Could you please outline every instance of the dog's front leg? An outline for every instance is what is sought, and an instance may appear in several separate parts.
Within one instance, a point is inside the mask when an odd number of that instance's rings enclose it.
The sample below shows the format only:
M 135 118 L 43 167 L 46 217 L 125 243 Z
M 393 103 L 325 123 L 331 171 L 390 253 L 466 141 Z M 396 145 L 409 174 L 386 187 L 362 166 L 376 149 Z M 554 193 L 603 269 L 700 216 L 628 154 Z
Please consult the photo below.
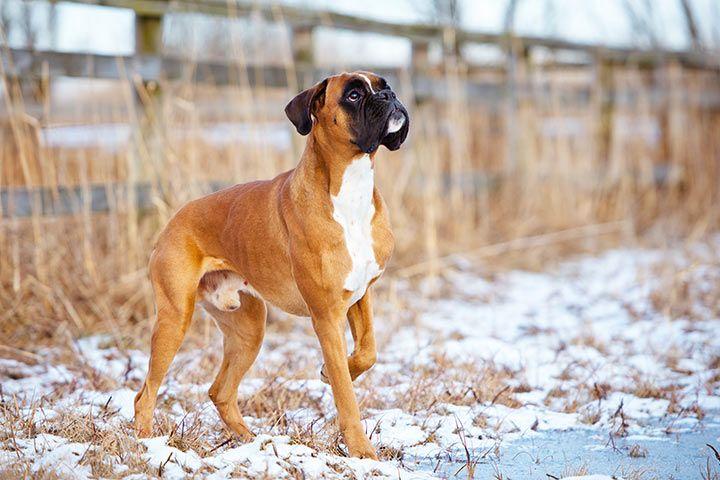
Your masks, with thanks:
M 375 364 L 376 358 L 376 345 L 373 325 L 372 302 L 371 292 L 369 288 L 364 296 L 356 303 L 350 307 L 348 314 L 348 318 L 354 342 L 354 350 L 348 360 L 350 373 L 353 381 L 364 372 L 368 370 Z
M 377 459 L 375 451 L 365 433 L 361 422 L 359 409 L 352 385 L 352 381 L 348 364 L 346 348 L 344 337 L 345 313 L 338 312 L 323 312 L 322 314 L 313 316 L 313 326 L 320 343 L 326 368 L 338 413 L 339 425 L 349 451 L 350 455 L 356 457 Z
M 368 289 L 364 296 L 356 303 L 349 308 L 347 315 L 354 342 L 354 348 L 353 352 L 348 359 L 348 364 L 351 377 L 353 381 L 375 364 L 376 358 L 376 345 L 373 325 L 372 304 L 372 300 L 371 291 Z M 327 368 L 323 365 L 320 373 L 322 382 L 329 383 Z

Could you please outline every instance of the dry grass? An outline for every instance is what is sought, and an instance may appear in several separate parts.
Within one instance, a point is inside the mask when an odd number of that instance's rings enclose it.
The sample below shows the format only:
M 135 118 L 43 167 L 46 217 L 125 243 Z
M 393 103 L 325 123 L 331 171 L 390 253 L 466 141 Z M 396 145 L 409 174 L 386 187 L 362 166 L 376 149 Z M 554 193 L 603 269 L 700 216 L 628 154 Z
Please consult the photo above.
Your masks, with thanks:
M 78 464 L 89 466 L 94 477 L 119 478 L 114 468 L 117 462 L 127 467 L 126 473 L 153 473 L 141 456 L 145 449 L 137 441 L 129 424 L 119 428 L 109 428 L 106 422 L 114 413 L 104 409 L 88 415 L 78 415 L 73 407 L 52 410 L 58 415 L 45 416 L 42 404 L 48 400 L 22 406 L 10 401 L 3 401 L 0 410 L 0 418 L 13 434 L 0 439 L 3 450 L 19 451 L 15 446 L 19 439 L 31 439 L 41 433 L 62 436 L 71 442 L 90 443 Z M 27 478 L 32 460 L 18 456 L 18 462 L 6 465 L 8 478 Z M 32 474 L 32 478 L 65 478 L 55 465 L 46 472 L 41 470 Z
M 628 454 L 631 458 L 643 458 L 647 457 L 648 453 L 647 449 L 637 444 L 633 444 L 629 449 Z
M 720 472 L 716 463 L 708 456 L 704 465 L 700 467 L 699 471 L 701 480 L 716 480 L 720 479 Z M 717 461 L 720 462 L 720 460 Z
M 396 394 L 389 396 L 377 397 L 370 392 L 361 400 L 366 407 L 379 409 L 400 408 L 410 413 L 422 411 L 427 412 L 442 404 L 463 405 L 474 405 L 487 402 L 514 407 L 520 405 L 513 395 L 519 390 L 511 385 L 516 382 L 517 373 L 497 366 L 492 363 L 466 363 L 450 360 L 443 356 L 435 356 L 432 362 L 421 365 L 405 366 L 402 371 L 409 374 L 410 382 L 397 390 Z M 379 386 L 394 386 L 383 383 Z
M 666 262 L 658 263 L 647 275 L 658 279 L 659 283 L 650 296 L 654 308 L 669 317 L 675 319 L 679 318 L 692 320 L 714 318 L 720 317 L 720 306 L 717 301 L 720 296 L 720 279 L 718 275 L 720 260 L 711 242 L 704 243 L 698 242 L 681 250 L 684 258 L 681 263 L 676 259 L 670 259 Z
M 15 445 L 18 441 L 32 439 L 42 434 L 57 435 L 70 441 L 87 445 L 79 465 L 89 467 L 94 477 L 119 478 L 133 473 L 161 476 L 161 470 L 150 466 L 142 457 L 145 447 L 136 439 L 131 423 L 117 419 L 118 412 L 106 404 L 97 406 L 83 415 L 76 405 L 62 406 L 62 399 L 72 395 L 80 388 L 103 390 L 104 380 L 98 380 L 97 370 L 82 363 L 82 356 L 69 366 L 76 377 L 68 382 L 57 384 L 52 393 L 30 402 L 17 403 L 13 398 L 4 397 L 0 403 L 0 421 L 5 427 L 0 438 L 0 450 L 19 451 Z M 358 390 L 363 408 L 385 409 L 398 408 L 413 412 L 438 412 L 442 404 L 473 405 L 481 401 L 516 407 L 520 405 L 513 399 L 513 390 L 506 385 L 513 375 L 490 364 L 481 367 L 442 360 L 436 367 L 416 368 L 406 391 L 399 391 L 397 396 L 380 395 L 377 390 L 386 386 L 375 379 L 363 382 Z M 292 379 L 306 373 L 287 364 L 265 372 L 263 383 L 252 396 L 240 398 L 240 407 L 244 414 L 260 421 L 276 435 L 288 435 L 293 443 L 307 446 L 319 453 L 347 456 L 334 416 L 327 417 L 327 405 L 301 385 L 292 385 Z M 168 435 L 167 445 L 182 451 L 193 451 L 202 458 L 242 444 L 223 428 L 214 411 L 206 411 L 198 407 L 208 400 L 203 392 L 183 390 L 176 393 L 166 392 L 160 396 L 154 427 L 154 436 Z M 31 459 L 19 456 L 17 461 L 5 467 L 8 478 L 24 478 L 32 463 Z M 398 461 L 402 465 L 402 451 L 385 445 L 378 452 L 381 459 Z M 301 408 L 315 416 L 314 422 L 299 421 L 286 414 Z M 63 478 L 61 473 L 39 470 L 32 475 L 41 478 Z M 179 420 L 167 413 L 179 406 L 188 413 Z M 192 378 L 200 378 L 206 367 L 200 362 L 193 365 L 197 371 Z M 133 379 L 114 383 L 115 388 L 135 385 Z M 14 378 L 30 375 L 29 371 L 19 368 Z M 469 456 L 466 468 L 472 470 L 476 458 Z M 240 464 L 236 475 L 246 477 L 246 473 Z M 434 442 L 433 433 L 429 431 L 425 443 Z M 415 398 L 410 406 L 407 402 L 408 394 Z M 337 464 L 338 471 L 343 472 L 347 467 Z M 476 427 L 482 423 L 480 414 L 476 420 Z M 69 359 L 68 353 L 62 353 L 61 358 Z M 462 438 L 462 427 L 458 427 L 458 435 Z M 117 465 L 124 465 L 125 469 L 119 472 Z
M 535 64 L 531 75 L 521 68 L 519 81 L 528 81 L 529 89 L 518 106 L 517 123 L 509 127 L 505 113 L 486 99 L 470 99 L 463 88 L 454 88 L 446 101 L 415 100 L 408 71 L 399 71 L 395 88 L 411 110 L 414 125 L 406 148 L 396 153 L 381 152 L 377 180 L 392 213 L 398 248 L 390 271 L 417 266 L 409 271 L 433 277 L 441 273 L 443 254 L 470 251 L 469 258 L 492 256 L 488 266 L 536 268 L 569 254 L 634 240 L 637 231 L 650 238 L 700 237 L 718 226 L 718 184 L 711 180 L 720 176 L 720 117 L 697 92 L 718 92 L 720 84 L 717 72 L 688 71 L 672 64 L 650 72 L 630 67 L 617 69 L 614 88 L 621 92 L 632 90 L 638 94 L 616 106 L 610 117 L 601 112 L 602 87 L 590 71 L 557 69 Z M 77 186 L 87 191 L 94 187 L 132 186 L 142 181 L 151 187 L 151 208 L 140 209 L 133 195 L 113 196 L 108 213 L 92 213 L 88 195 L 77 199 L 78 212 L 71 215 L 16 217 L 10 204 L 0 215 L 0 332 L 8 345 L 33 350 L 44 344 L 64 343 L 67 331 L 71 336 L 99 331 L 112 332 L 118 340 L 143 338 L 153 315 L 152 298 L 144 267 L 155 236 L 174 210 L 188 200 L 209 191 L 209 182 L 240 182 L 269 177 L 294 165 L 303 141 L 294 137 L 291 145 L 281 146 L 258 133 L 268 129 L 287 134 L 293 130 L 282 114 L 283 105 L 295 92 L 236 84 L 225 87 L 177 81 L 156 85 L 157 96 L 139 82 L 89 82 L 88 94 L 106 93 L 100 107 L 81 105 L 69 111 L 60 99 L 46 98 L 48 107 L 38 114 L 17 79 L 5 76 L 4 115 L 1 120 L 0 181 L 1 188 L 45 186 L 51 193 L 62 187 Z M 42 142 L 45 129 L 63 125 L 95 125 L 108 123 L 129 128 L 131 139 L 115 148 L 49 146 Z M 686 314 L 684 275 L 674 275 L 670 296 L 657 297 L 657 304 L 675 315 Z M 210 141 L 207 134 L 221 122 L 257 132 L 250 140 Z M 621 220 L 617 227 L 588 233 L 534 238 L 534 234 Z M 649 88 L 661 76 L 670 90 L 667 101 L 654 101 Z M 568 88 L 589 88 L 589 99 L 569 104 L 562 99 Z M 451 71 L 437 78 L 451 85 L 463 85 L 466 73 Z M 658 128 L 658 138 L 644 138 L 642 128 Z M 473 251 L 477 246 L 501 243 L 501 248 Z M 654 170 L 668 173 L 661 182 L 654 179 Z M 638 125 L 636 133 L 626 125 Z

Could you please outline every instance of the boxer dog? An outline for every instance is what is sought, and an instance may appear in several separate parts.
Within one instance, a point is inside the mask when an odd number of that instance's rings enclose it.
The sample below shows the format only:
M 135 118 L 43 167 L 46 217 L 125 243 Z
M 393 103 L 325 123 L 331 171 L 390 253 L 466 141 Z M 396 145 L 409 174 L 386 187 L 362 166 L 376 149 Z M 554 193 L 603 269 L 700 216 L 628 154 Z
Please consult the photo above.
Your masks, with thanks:
M 352 381 L 375 364 L 376 355 L 370 287 L 383 272 L 394 248 L 394 240 L 385 203 L 374 184 L 374 159 L 380 145 L 396 151 L 408 136 L 409 114 L 384 79 L 367 71 L 331 76 L 294 97 L 284 110 L 300 134 L 309 136 L 297 167 L 270 180 L 236 185 L 188 203 L 177 212 L 160 235 L 150 258 L 149 271 L 157 308 L 147 376 L 135 399 L 135 428 L 140 437 L 150 436 L 157 392 L 189 326 L 197 298 L 213 318 L 224 336 L 222 365 L 208 393 L 227 427 L 243 439 L 253 438 L 238 408 L 237 392 L 240 381 L 255 360 L 265 333 L 266 301 L 291 314 L 310 317 L 324 357 L 321 378 L 331 385 L 340 428 L 351 456 L 378 458 L 362 426 Z M 344 331 L 347 319 L 354 339 L 354 351 L 348 357 Z

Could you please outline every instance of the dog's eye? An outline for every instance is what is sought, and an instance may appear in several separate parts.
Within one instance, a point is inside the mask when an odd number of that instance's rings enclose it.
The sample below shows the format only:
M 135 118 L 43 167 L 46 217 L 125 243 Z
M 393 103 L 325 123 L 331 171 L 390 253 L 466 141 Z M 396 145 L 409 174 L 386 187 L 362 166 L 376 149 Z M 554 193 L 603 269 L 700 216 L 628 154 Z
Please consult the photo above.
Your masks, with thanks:
M 355 102 L 360 99 L 360 93 L 354 90 L 350 92 L 347 97 L 349 101 L 354 102 Z

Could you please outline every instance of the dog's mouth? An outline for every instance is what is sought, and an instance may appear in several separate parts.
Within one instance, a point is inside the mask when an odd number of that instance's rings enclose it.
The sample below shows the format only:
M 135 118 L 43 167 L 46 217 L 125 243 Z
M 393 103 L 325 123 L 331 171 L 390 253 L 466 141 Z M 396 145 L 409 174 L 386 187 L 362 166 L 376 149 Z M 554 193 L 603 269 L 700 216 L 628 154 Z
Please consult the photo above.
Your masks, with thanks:
M 405 139 L 407 135 L 409 124 L 409 116 L 406 110 L 398 101 L 394 102 L 386 102 L 370 104 L 374 108 L 370 109 L 363 120 L 364 125 L 359 130 L 355 139 L 350 141 L 356 145 L 365 153 L 373 153 L 380 145 L 384 145 L 390 150 L 396 150 Z
M 386 130 L 386 135 L 395 133 L 399 131 L 403 126 L 407 120 L 405 114 L 401 110 L 396 108 L 390 115 L 388 118 Z
M 397 150 L 404 141 L 407 135 L 409 126 L 409 116 L 405 108 L 400 105 L 395 105 L 390 114 L 388 115 L 384 129 L 384 133 L 381 138 L 380 144 L 383 145 L 392 151 Z

